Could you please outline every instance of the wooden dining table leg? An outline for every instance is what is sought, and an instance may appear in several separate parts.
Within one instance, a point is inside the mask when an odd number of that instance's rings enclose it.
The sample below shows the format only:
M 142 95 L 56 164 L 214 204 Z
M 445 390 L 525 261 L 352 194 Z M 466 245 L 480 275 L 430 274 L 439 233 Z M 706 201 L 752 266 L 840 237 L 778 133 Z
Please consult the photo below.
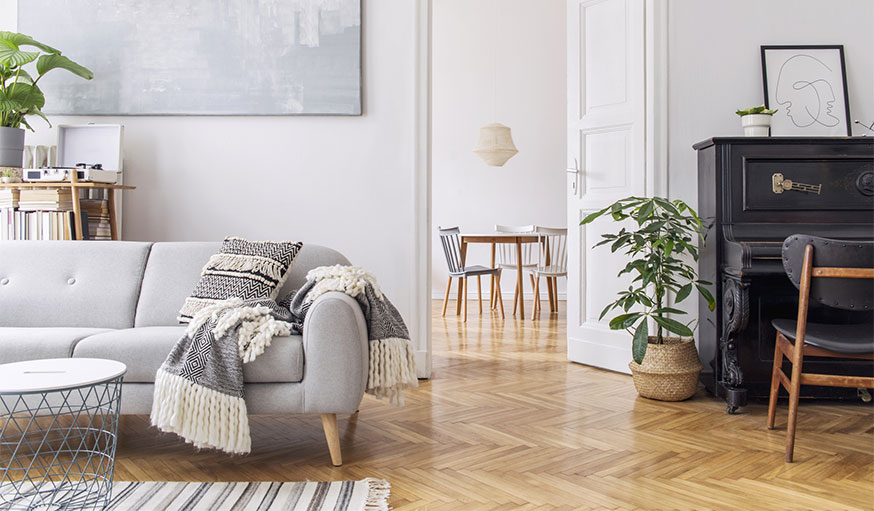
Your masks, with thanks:
M 519 287 L 518 301 L 519 307 L 519 318 L 524 320 L 525 313 L 524 308 L 524 295 L 522 285 L 524 274 L 523 276 L 522 253 L 522 245 L 521 240 L 517 237 L 515 241 L 516 249 L 516 254 L 517 280 Z
M 463 285 L 458 286 L 457 300 L 456 315 L 460 315 L 462 311 L 462 293 L 466 292 Z M 461 242 L 461 269 L 463 270 L 466 264 L 466 260 L 467 242 L 462 239 Z
M 490 301 L 490 310 L 494 310 L 496 308 L 497 302 L 495 295 L 495 286 L 496 278 L 493 274 L 490 281 L 490 289 L 489 293 Z M 491 242 L 491 251 L 490 268 L 495 268 L 496 260 L 496 244 Z

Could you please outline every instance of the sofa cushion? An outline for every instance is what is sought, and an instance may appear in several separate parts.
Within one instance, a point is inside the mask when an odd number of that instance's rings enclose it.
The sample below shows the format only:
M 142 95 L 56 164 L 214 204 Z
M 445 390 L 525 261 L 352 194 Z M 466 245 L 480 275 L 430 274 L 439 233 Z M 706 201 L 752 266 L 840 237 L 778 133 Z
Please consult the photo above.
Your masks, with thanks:
M 86 337 L 108 331 L 108 329 L 94 328 L 59 327 L 37 328 L 25 328 L 5 327 L 0 329 L 0 364 L 46 358 L 65 358 L 70 357 L 77 342 Z
M 127 383 L 153 383 L 156 372 L 175 344 L 185 333 L 186 326 L 153 326 L 109 331 L 88 337 L 78 342 L 73 352 L 73 357 L 92 358 L 106 358 L 126 363 L 128 370 L 123 380 Z M 302 338 L 298 336 L 273 338 L 271 345 L 255 361 L 243 365 L 244 383 L 277 383 L 300 382 L 303 376 L 303 355 Z
M 134 242 L 26 241 L 4 241 L 0 246 L 0 327 L 59 327 L 126 328 L 134 325 L 134 317 L 145 265 L 151 244 Z
M 229 237 L 224 240 L 220 251 L 212 256 L 203 268 L 201 276 L 191 295 L 187 297 L 179 313 L 179 322 L 188 323 L 199 311 L 220 301 L 232 298 L 237 298 L 245 300 L 266 298 L 275 299 L 303 243 L 287 241 L 276 242 L 270 241 L 255 241 L 234 237 Z
M 159 242 L 153 244 L 145 270 L 141 291 L 136 313 L 135 326 L 172 326 L 180 324 L 177 320 L 179 309 L 197 284 L 202 270 L 212 255 L 220 249 L 221 242 Z M 349 261 L 341 253 L 326 247 L 305 243 L 295 259 L 287 278 L 278 296 L 281 297 L 293 290 L 301 287 L 305 282 L 306 274 L 312 269 L 319 266 L 341 264 L 348 265 Z

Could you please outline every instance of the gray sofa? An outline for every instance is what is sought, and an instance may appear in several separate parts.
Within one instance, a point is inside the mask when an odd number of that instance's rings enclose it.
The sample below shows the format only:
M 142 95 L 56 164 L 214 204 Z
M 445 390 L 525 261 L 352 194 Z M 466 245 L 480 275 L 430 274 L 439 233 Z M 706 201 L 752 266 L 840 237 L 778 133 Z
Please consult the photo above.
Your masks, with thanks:
M 109 358 L 127 364 L 121 407 L 122 414 L 148 414 L 151 410 L 154 376 L 157 369 L 186 328 L 176 321 L 179 308 L 193 289 L 208 258 L 220 248 L 220 242 L 126 242 L 27 241 L 0 243 L 0 363 L 46 358 L 74 357 Z M 321 414 L 333 464 L 342 464 L 335 415 L 357 411 L 365 390 L 368 363 L 367 331 L 359 303 L 344 294 L 332 292 L 319 297 L 310 309 L 302 336 L 277 337 L 261 356 L 244 367 L 245 397 L 250 414 Z M 298 255 L 279 296 L 303 285 L 307 271 L 317 266 L 348 263 L 347 259 L 334 250 L 306 243 Z

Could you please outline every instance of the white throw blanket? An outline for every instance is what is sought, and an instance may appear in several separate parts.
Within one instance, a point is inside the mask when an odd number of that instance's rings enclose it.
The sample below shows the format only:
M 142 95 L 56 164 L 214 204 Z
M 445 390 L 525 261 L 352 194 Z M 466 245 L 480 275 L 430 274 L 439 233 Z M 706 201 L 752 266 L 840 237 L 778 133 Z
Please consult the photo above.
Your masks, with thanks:
M 246 405 L 243 396 L 243 364 L 255 360 L 271 343 L 273 337 L 301 333 L 310 304 L 319 296 L 330 291 L 344 292 L 357 300 L 365 316 L 369 337 L 369 369 L 366 391 L 378 398 L 387 397 L 394 406 L 403 404 L 402 390 L 417 386 L 414 352 L 403 320 L 379 289 L 373 277 L 359 268 L 337 266 L 316 268 L 310 272 L 306 286 L 280 304 L 268 299 L 244 301 L 234 298 L 214 304 L 198 312 L 157 373 L 151 417 L 152 424 L 163 431 L 176 433 L 197 447 L 219 449 L 238 455 L 252 451 Z

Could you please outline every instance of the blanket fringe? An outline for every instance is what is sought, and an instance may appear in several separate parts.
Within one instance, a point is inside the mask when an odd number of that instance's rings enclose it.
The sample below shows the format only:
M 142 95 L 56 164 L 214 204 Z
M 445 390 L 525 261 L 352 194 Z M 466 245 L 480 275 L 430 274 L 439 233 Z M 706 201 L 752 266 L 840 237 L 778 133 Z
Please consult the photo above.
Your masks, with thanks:
M 366 392 L 380 399 L 386 397 L 393 406 L 404 406 L 403 390 L 418 387 L 415 363 L 415 355 L 410 339 L 392 338 L 372 340 L 369 345 L 369 372 Z
M 390 496 L 390 483 L 384 479 L 368 478 L 364 480 L 368 485 L 368 491 L 365 504 L 365 511 L 389 511 L 388 500 Z
M 222 393 L 194 383 L 186 379 L 159 369 L 156 374 L 154 398 L 150 419 L 152 425 L 166 432 L 176 433 L 188 442 L 199 448 L 215 448 L 234 454 L 248 454 L 251 450 L 251 441 L 245 400 L 241 397 L 237 397 Z
M 342 292 L 353 298 L 363 293 L 368 282 L 380 300 L 383 296 L 374 276 L 362 268 L 354 266 L 335 265 L 318 267 L 308 272 L 306 280 L 313 280 L 317 282 L 305 297 L 305 302 L 310 303 L 323 294 L 332 291 Z

